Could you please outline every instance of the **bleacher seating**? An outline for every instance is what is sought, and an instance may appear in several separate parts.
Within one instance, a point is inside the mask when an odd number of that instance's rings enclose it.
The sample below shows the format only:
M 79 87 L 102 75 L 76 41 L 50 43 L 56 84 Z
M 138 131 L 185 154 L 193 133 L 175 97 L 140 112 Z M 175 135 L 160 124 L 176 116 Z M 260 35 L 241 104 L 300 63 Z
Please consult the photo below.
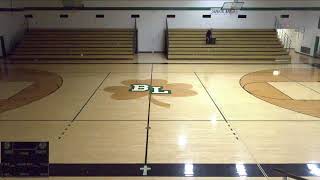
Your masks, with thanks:
M 25 35 L 21 42 L 17 45 L 14 51 L 10 54 L 9 58 L 14 61 L 21 60 L 95 60 L 132 60 L 134 56 L 135 37 L 135 33 L 133 29 L 60 29 L 31 29 L 25 33 Z
M 168 34 L 168 59 L 173 60 L 246 60 L 290 61 L 290 57 L 287 51 L 283 47 L 277 36 L 275 29 L 212 29 L 213 35 L 216 39 L 216 44 L 206 44 L 206 35 L 207 29 L 169 29 Z

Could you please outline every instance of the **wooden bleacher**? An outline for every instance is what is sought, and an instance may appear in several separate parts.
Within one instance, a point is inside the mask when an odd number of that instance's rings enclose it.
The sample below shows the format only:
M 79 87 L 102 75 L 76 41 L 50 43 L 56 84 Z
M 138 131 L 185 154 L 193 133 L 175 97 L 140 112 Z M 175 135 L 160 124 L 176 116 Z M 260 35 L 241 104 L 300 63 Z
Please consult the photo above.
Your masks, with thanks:
M 168 34 L 168 59 L 171 60 L 240 60 L 255 60 L 286 61 L 290 61 L 290 57 L 288 53 L 284 48 L 277 36 L 275 29 L 213 29 L 213 35 L 216 39 L 216 45 L 207 45 L 205 37 L 206 35 L 207 29 L 169 29 Z
M 134 58 L 135 36 L 135 30 L 131 29 L 58 29 L 31 29 L 25 33 L 24 37 L 20 43 L 16 47 L 14 51 L 10 54 L 9 58 L 14 61 L 27 60 L 101 60 L 131 60 Z

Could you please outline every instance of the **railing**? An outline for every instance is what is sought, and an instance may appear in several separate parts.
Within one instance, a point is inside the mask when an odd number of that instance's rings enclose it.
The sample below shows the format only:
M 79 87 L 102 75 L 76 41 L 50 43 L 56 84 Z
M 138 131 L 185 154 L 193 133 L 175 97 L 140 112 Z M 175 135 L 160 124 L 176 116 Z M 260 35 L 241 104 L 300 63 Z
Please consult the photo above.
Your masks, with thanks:
M 136 55 L 138 52 L 138 34 L 137 21 L 135 17 L 135 21 L 134 34 L 133 41 L 134 43 L 133 50 Z
M 290 51 L 292 45 L 292 41 L 289 35 L 282 30 L 283 28 L 277 16 L 275 16 L 275 21 L 274 26 L 277 31 L 278 36 L 284 46 L 285 49 L 287 49 L 287 51 Z M 278 31 L 280 28 L 280 32 Z
M 289 35 L 282 30 L 281 29 L 280 33 L 278 32 L 279 39 L 280 39 L 283 44 L 285 49 L 289 50 L 293 47 L 291 47 L 292 43 L 292 41 Z
M 296 32 L 303 33 L 305 33 L 305 29 L 306 30 L 304 26 L 300 27 L 296 27 L 294 28 Z
M 297 32 L 301 33 L 305 33 L 305 29 L 306 30 L 305 26 L 299 26 L 295 24 L 290 24 L 290 29 L 293 29 Z M 276 16 L 275 19 L 275 28 L 278 29 L 283 29 L 283 28 L 280 22 Z
M 135 29 L 134 34 L 135 32 L 134 37 L 134 51 L 136 55 L 138 52 L 138 29 Z
M 274 27 L 276 29 L 283 29 L 283 27 L 280 21 L 277 16 L 275 16 L 275 20 Z
M 292 47 L 292 40 L 288 34 L 284 32 L 283 31 L 284 28 L 277 16 L 275 16 L 275 19 L 274 28 L 277 30 L 280 30 L 280 34 L 279 31 L 278 32 L 278 34 L 279 38 L 284 45 L 284 48 L 289 50 L 294 47 Z M 293 29 L 298 33 L 298 37 L 299 39 L 301 34 L 303 39 L 303 37 L 306 29 L 304 26 L 290 25 L 290 29 Z
M 280 29 L 279 26 L 279 22 L 277 16 L 275 16 L 275 18 L 274 29 Z
M 0 36 L 0 43 L 2 52 L 2 56 L 4 59 L 8 56 L 7 55 L 5 44 L 4 37 L 2 36 Z
M 169 54 L 169 35 L 168 22 L 168 18 L 166 18 L 166 22 L 165 37 L 165 52 L 168 60 Z
M 289 180 L 289 178 L 296 180 L 309 180 L 304 178 L 303 178 L 290 173 L 283 171 L 285 170 L 277 169 L 276 168 L 272 170 L 274 170 L 274 171 L 280 174 L 281 174 L 281 175 L 283 178 L 283 180 Z
M 6 63 L 7 59 L 7 53 L 6 51 L 4 37 L 2 36 L 0 36 L 0 43 L 2 51 L 2 56 L 3 60 L 1 64 L 0 65 L 0 75 L 4 76 L 8 76 L 8 71 L 9 73 L 8 68 Z
M 25 17 L 24 19 L 24 23 L 23 26 L 25 27 L 23 27 L 26 33 L 27 32 L 29 31 L 29 19 Z

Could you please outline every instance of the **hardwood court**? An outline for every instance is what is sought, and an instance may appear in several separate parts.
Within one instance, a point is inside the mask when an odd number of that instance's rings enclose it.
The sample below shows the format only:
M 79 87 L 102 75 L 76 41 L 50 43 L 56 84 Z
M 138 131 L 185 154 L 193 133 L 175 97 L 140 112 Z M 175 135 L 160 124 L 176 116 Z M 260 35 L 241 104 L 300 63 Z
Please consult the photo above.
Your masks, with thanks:
M 112 64 L 12 64 L 1 68 L 0 84 L 1 88 L 0 95 L 0 133 L 1 141 L 50 141 L 50 172 L 52 176 L 48 179 L 105 179 L 97 176 L 107 176 L 112 179 L 164 179 L 158 176 L 166 176 L 166 179 L 197 179 L 201 180 L 218 179 L 252 179 L 280 179 L 279 175 L 271 170 L 275 167 L 295 172 L 298 176 L 305 176 L 309 179 L 317 179 L 315 172 L 309 169 L 310 163 L 314 168 L 320 160 L 320 144 L 318 138 L 320 134 L 318 104 L 308 104 L 309 101 L 314 103 L 320 101 L 320 69 L 306 64 L 246 64 L 236 66 L 224 64 Z M 133 84 L 143 84 L 153 87 L 158 87 L 172 92 L 167 94 L 153 94 L 149 91 L 137 92 L 130 91 Z M 144 164 L 151 169 L 147 172 L 151 177 L 134 177 L 142 176 Z M 27 73 L 22 79 L 16 78 L 17 73 Z M 306 102 L 299 104 L 291 103 L 287 100 Z M 280 96 L 276 102 L 267 99 Z M 236 167 L 245 168 L 244 172 L 236 170 Z M 203 176 L 195 178 L 181 176 Z M 74 164 L 78 164 L 78 168 L 74 169 Z M 11 101 L 17 103 L 12 106 Z

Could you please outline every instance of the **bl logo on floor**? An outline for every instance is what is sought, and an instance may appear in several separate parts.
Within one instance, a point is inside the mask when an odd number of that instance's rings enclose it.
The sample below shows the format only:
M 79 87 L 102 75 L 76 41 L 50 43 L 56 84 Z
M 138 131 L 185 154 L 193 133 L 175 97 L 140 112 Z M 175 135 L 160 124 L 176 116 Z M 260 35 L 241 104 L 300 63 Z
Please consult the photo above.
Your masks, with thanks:
M 144 84 L 133 84 L 129 90 L 129 91 L 134 92 L 144 92 L 149 91 L 153 94 L 171 94 L 171 90 L 164 90 L 163 87 L 159 86 L 152 86 Z

